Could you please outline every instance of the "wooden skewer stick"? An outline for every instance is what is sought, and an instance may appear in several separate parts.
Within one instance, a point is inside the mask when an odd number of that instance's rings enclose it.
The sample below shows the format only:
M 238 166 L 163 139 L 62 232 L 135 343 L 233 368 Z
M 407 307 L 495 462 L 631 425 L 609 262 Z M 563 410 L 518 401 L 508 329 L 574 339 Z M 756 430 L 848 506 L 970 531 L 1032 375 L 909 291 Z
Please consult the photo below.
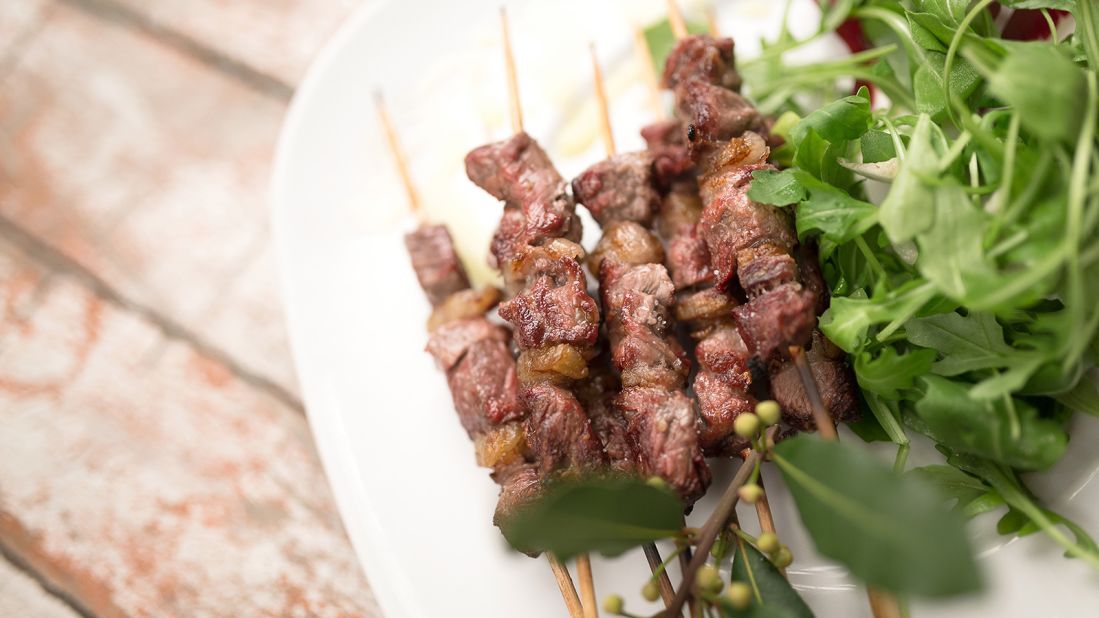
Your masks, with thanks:
M 677 0 L 667 0 L 667 8 L 669 19 L 669 23 L 673 33 L 677 40 L 686 38 L 689 34 L 686 22 L 678 4 Z
M 392 157 L 396 165 L 409 202 L 410 210 L 420 224 L 425 223 L 425 215 L 422 208 L 418 192 L 412 180 L 410 172 L 394 126 L 388 112 L 382 93 L 378 90 L 374 96 L 376 108 L 379 120 L 385 134 Z
M 817 384 L 805 355 L 804 349 L 800 346 L 790 346 L 789 352 L 792 357 L 811 406 L 814 420 L 819 432 L 824 439 L 831 440 L 837 440 L 838 436 L 835 425 L 824 404 Z
M 713 37 L 719 37 L 719 32 L 716 10 L 713 4 L 711 4 L 706 7 L 705 11 L 708 33 Z
M 578 596 L 572 579 L 566 567 L 556 558 L 552 554 L 548 553 L 546 555 L 559 588 L 569 613 L 570 618 L 586 618 L 584 611 Z
M 512 131 L 517 134 L 523 131 L 523 122 L 517 76 L 510 38 L 509 24 L 505 7 L 501 7 L 500 12 L 501 24 L 508 89 L 510 118 Z
M 616 146 L 610 121 L 609 106 L 605 91 L 602 72 L 594 43 L 589 43 L 589 49 L 592 63 L 594 88 L 600 114 L 600 128 L 605 151 L 608 157 L 616 155 Z
M 616 147 L 609 112 L 609 102 L 606 93 L 603 80 L 601 66 L 599 62 L 594 43 L 590 43 L 589 47 L 593 72 L 593 88 L 600 112 L 600 128 L 606 154 L 609 157 L 616 154 Z M 660 571 L 658 578 L 658 583 L 665 606 L 669 605 L 674 597 L 674 590 L 666 569 Z M 644 551 L 651 570 L 655 573 L 663 561 L 655 544 L 650 542 L 644 545 Z
M 589 554 L 582 554 L 577 559 L 577 573 L 580 585 L 580 593 L 582 600 L 584 618 L 598 618 L 598 608 L 590 559 Z
M 568 569 L 554 556 L 546 554 L 571 618 L 592 618 L 596 616 L 594 584 L 588 556 L 583 554 L 578 560 L 578 570 L 582 579 L 580 588 L 591 597 L 588 608 L 583 607 Z M 505 7 L 501 7 L 500 14 L 501 26 L 508 92 L 511 127 L 514 133 L 523 132 L 523 123 L 516 68 L 511 44 L 509 24 Z

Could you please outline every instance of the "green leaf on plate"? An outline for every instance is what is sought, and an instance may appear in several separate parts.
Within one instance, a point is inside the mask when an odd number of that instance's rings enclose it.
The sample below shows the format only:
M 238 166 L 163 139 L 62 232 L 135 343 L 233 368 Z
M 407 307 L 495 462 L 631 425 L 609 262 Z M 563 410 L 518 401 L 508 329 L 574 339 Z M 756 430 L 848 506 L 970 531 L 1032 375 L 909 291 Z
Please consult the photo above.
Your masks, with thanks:
M 751 185 L 747 194 L 750 199 L 760 203 L 781 206 L 797 203 L 806 197 L 805 187 L 798 180 L 794 170 L 788 169 L 780 172 L 772 170 L 758 170 L 753 172 Z
M 966 473 L 955 467 L 947 465 L 929 465 L 923 467 L 915 468 L 906 473 L 917 477 L 936 488 L 946 501 L 952 501 L 954 510 L 969 518 L 994 509 L 1004 504 L 1003 499 L 993 490 L 979 479 Z
M 861 448 L 853 445 L 824 440 L 812 435 L 801 435 L 780 443 L 775 449 L 775 459 L 792 494 L 802 520 L 821 554 L 840 562 L 862 581 L 898 593 L 930 597 L 947 597 L 975 591 L 981 587 L 981 581 L 961 516 L 942 510 L 933 489 L 915 478 L 898 474 Z
M 683 509 L 681 501 L 671 492 L 653 487 L 640 480 L 623 478 L 596 478 L 579 480 L 563 480 L 550 485 L 540 499 L 518 510 L 501 529 L 511 546 L 521 551 L 549 551 L 564 560 L 584 552 L 597 552 L 609 556 L 615 556 L 644 543 L 676 535 L 681 530 Z
M 774 610 L 774 614 L 794 618 L 812 618 L 813 614 L 809 607 L 787 580 L 770 561 L 752 545 L 737 536 L 735 552 L 732 564 L 731 581 L 745 583 L 753 590 L 753 599 L 751 605 L 742 611 L 729 606 L 723 608 L 727 617 L 734 618 L 760 617 L 760 609 Z
M 967 384 L 932 375 L 922 378 L 925 394 L 915 405 L 916 413 L 925 424 L 928 434 L 938 442 L 957 452 L 975 455 L 1023 470 L 1045 470 L 1057 462 L 1065 452 L 1068 437 L 1061 423 L 1054 420 L 1041 417 L 1035 407 L 1020 399 L 1011 399 L 996 401 L 976 401 L 969 397 Z
M 830 143 L 837 144 L 857 139 L 869 130 L 872 122 L 869 94 L 867 87 L 862 87 L 856 95 L 848 96 L 833 102 L 809 114 L 790 130 L 790 139 L 798 145 L 803 141 L 810 130 L 814 131 L 822 138 Z
M 931 226 L 934 221 L 934 210 L 930 207 L 934 199 L 934 188 L 930 187 L 923 181 L 923 177 L 936 175 L 939 163 L 939 155 L 932 141 L 931 118 L 921 114 L 914 129 L 903 164 L 880 208 L 879 218 L 883 227 L 891 240 L 896 243 L 911 239 Z
M 997 97 L 1016 108 L 1024 127 L 1037 136 L 1070 143 L 1077 139 L 1084 115 L 1087 89 L 1083 70 L 1064 54 L 1060 48 L 1043 42 L 1013 43 L 1007 46 L 1007 55 L 994 72 L 987 76 L 990 91 Z
M 871 391 L 883 397 L 894 399 L 899 397 L 899 391 L 912 388 L 916 378 L 920 377 L 928 373 L 937 356 L 935 351 L 926 349 L 916 350 L 900 355 L 893 346 L 885 346 L 877 357 L 872 357 L 869 351 L 861 352 L 855 359 L 855 369 L 858 382 L 863 389 Z
M 1094 373 L 1083 377 L 1073 389 L 1055 397 L 1058 401 L 1070 409 L 1094 416 L 1099 416 L 1099 387 L 1096 383 Z
M 863 163 L 875 163 L 887 161 L 896 157 L 896 152 L 894 143 L 891 136 L 886 132 L 875 130 L 871 130 L 864 134 L 860 139 L 862 158 Z
M 1005 343 L 1003 329 L 992 314 L 977 312 L 964 316 L 954 312 L 909 320 L 905 325 L 908 340 L 919 346 L 937 350 L 943 357 L 931 367 L 939 375 L 952 376 L 974 370 L 1004 367 L 1013 361 L 1016 351 Z

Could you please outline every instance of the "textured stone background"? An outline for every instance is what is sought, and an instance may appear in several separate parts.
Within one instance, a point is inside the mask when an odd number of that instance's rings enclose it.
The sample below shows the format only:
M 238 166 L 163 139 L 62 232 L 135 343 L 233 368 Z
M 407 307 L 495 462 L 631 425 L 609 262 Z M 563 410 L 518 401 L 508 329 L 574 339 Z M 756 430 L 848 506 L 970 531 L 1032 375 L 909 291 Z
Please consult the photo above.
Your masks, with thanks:
M 266 190 L 277 132 L 293 91 L 313 54 L 358 0 L 2 0 L 0 4 L 0 595 L 0 616 L 379 616 L 342 528 L 303 416 L 286 343 L 267 224 Z

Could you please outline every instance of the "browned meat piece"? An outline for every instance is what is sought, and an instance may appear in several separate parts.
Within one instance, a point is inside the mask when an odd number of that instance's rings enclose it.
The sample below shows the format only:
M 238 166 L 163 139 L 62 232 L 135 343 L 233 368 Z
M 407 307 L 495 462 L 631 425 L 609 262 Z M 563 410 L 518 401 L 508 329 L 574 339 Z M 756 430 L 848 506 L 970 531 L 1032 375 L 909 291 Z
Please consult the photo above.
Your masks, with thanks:
M 432 333 L 425 349 L 434 356 L 439 367 L 445 371 L 453 367 L 461 358 L 472 344 L 483 339 L 491 339 L 506 342 L 508 335 L 506 330 L 490 322 L 482 316 L 446 323 Z
M 739 284 L 749 298 L 756 296 L 782 284 L 798 280 L 798 268 L 797 264 L 786 248 L 767 243 L 756 247 L 747 248 L 738 252 L 736 258 Z
M 676 306 L 676 318 L 682 322 L 693 322 L 701 320 L 713 320 L 724 319 L 731 323 L 731 311 L 738 305 L 730 295 L 711 287 L 694 292 L 689 292 L 679 295 Z
M 494 480 L 500 487 L 500 493 L 492 522 L 498 527 L 503 528 L 507 526 L 510 518 L 521 508 L 533 502 L 541 493 L 541 480 L 534 465 L 526 463 L 519 463 L 494 470 L 492 474 Z
M 769 362 L 786 356 L 788 347 L 807 343 L 816 324 L 814 309 L 816 300 L 814 294 L 797 283 L 787 283 L 756 297 L 733 310 L 733 315 L 740 333 L 751 352 L 765 361 Z
M 435 307 L 428 321 L 428 331 L 433 332 L 442 325 L 460 320 L 482 316 L 499 302 L 500 290 L 490 285 L 479 289 L 465 289 L 452 294 L 442 303 Z
M 526 245 L 524 235 L 526 227 L 525 218 L 521 209 L 511 206 L 504 206 L 500 221 L 492 237 L 488 261 L 490 266 L 496 269 L 504 270 L 507 264 L 520 257 Z
M 733 430 L 733 423 L 739 414 L 753 410 L 756 400 L 750 395 L 751 375 L 748 361 L 750 353 L 736 329 L 728 326 L 717 328 L 697 344 L 696 351 L 700 370 L 695 379 L 694 388 L 699 401 L 700 415 L 700 441 L 706 453 L 712 456 L 739 454 L 747 445 L 747 441 L 738 437 Z
M 826 339 L 819 331 L 813 331 L 812 344 L 806 355 L 825 406 L 833 420 L 837 422 L 851 420 L 857 416 L 858 406 L 856 383 L 853 373 L 845 360 L 843 352 Z M 782 408 L 784 421 L 797 429 L 810 430 L 815 427 L 811 407 L 796 367 L 789 361 L 770 377 L 775 398 Z
M 691 80 L 680 83 L 676 88 L 676 115 L 687 128 L 686 134 L 692 149 L 697 149 L 696 143 L 704 142 L 718 142 L 737 137 L 747 131 L 765 132 L 765 126 L 759 112 L 745 98 L 733 91 L 698 80 Z
M 577 201 L 587 207 L 595 219 L 603 226 L 613 222 L 632 221 L 647 225 L 661 202 L 653 183 L 653 155 L 643 151 L 618 154 L 593 165 L 572 181 L 572 189 Z
M 703 208 L 702 202 L 699 196 L 697 183 L 693 179 L 686 181 L 677 181 L 672 187 L 663 200 L 656 219 L 656 229 L 661 238 L 668 239 L 694 228 L 700 219 Z
M 672 237 L 667 242 L 667 264 L 671 274 L 673 282 L 677 290 L 685 290 L 696 286 L 709 285 L 713 283 L 714 279 L 709 249 L 704 239 L 699 236 L 695 227 L 690 230 Z
M 715 38 L 705 35 L 693 35 L 680 40 L 670 53 L 666 61 L 663 77 L 664 88 L 674 89 L 679 83 L 694 79 L 735 91 L 740 91 L 741 79 L 735 68 L 734 43 L 731 38 Z
M 647 229 L 635 222 L 618 222 L 605 227 L 603 235 L 588 259 L 588 267 L 594 275 L 599 273 L 601 264 L 606 257 L 616 262 L 632 265 L 650 263 L 661 263 L 664 259 L 664 250 L 659 240 Z
M 440 305 L 449 295 L 469 287 L 468 278 L 455 250 L 453 241 L 447 228 L 442 225 L 423 225 L 405 236 L 405 244 L 411 258 L 412 265 L 420 284 L 432 305 Z
M 755 202 L 747 197 L 747 189 L 753 170 L 771 168 L 765 162 L 767 150 L 758 134 L 748 133 L 743 138 L 733 140 L 725 147 L 715 152 L 704 167 L 707 171 L 702 181 L 701 192 L 705 206 L 699 224 L 699 232 L 707 242 L 718 287 L 726 288 L 737 273 L 738 253 L 767 244 L 774 245 L 775 251 L 789 253 L 797 243 L 789 213 L 785 209 Z M 757 281 L 749 276 L 750 281 Z
M 558 344 L 556 345 L 524 350 L 520 355 L 518 360 L 519 380 L 524 384 L 547 381 L 562 385 L 588 377 L 587 359 L 581 349 L 569 344 Z
M 658 476 L 670 484 L 684 501 L 690 504 L 704 493 L 711 480 L 711 474 L 698 443 L 697 412 L 693 401 L 682 392 L 650 387 L 625 388 L 615 399 L 615 407 L 626 417 L 630 439 L 638 453 L 639 471 L 646 476 Z
M 602 445 L 579 401 L 570 391 L 550 383 L 539 383 L 524 387 L 521 397 L 529 412 L 527 423 L 527 440 L 540 473 L 544 476 L 553 473 L 576 474 L 595 470 L 607 464 Z
M 578 395 L 588 414 L 591 423 L 602 444 L 612 471 L 624 474 L 634 474 L 636 470 L 636 453 L 628 435 L 626 419 L 613 408 L 613 398 L 620 389 L 619 381 L 609 367 L 609 359 L 602 355 L 592 363 L 592 376 L 578 388 Z
M 566 183 L 541 147 L 524 131 L 503 141 L 482 146 L 470 152 L 465 159 L 467 175 L 473 182 L 498 199 L 505 201 L 511 207 L 521 209 L 525 218 L 523 236 L 525 244 L 540 245 L 551 239 L 562 237 L 578 241 L 580 237 L 581 225 L 575 214 L 575 206 L 567 191 Z
M 495 425 L 522 418 L 524 414 L 524 407 L 519 397 L 519 387 L 514 359 L 506 344 L 498 339 L 483 339 L 470 345 L 462 358 L 448 373 L 448 382 L 460 421 L 471 437 L 484 433 Z
M 740 414 L 753 411 L 756 402 L 747 391 L 721 374 L 701 369 L 694 379 L 694 390 L 699 403 L 699 439 L 701 447 L 707 456 L 715 457 L 739 455 L 749 444 L 747 440 L 740 437 L 734 432 L 733 423 Z
M 624 386 L 648 385 L 675 388 L 684 384 L 690 368 L 685 352 L 669 332 L 670 308 L 674 301 L 674 288 L 664 267 L 658 264 L 645 264 L 632 266 L 605 260 L 600 271 L 601 290 L 611 352 L 615 367 L 621 372 L 621 379 Z
M 587 291 L 585 277 L 578 262 L 573 257 L 545 255 L 536 260 L 532 258 L 532 269 L 528 274 L 526 287 L 514 297 L 500 306 L 499 315 L 513 326 L 517 344 L 523 349 L 534 348 L 563 343 L 586 347 L 595 345 L 599 328 L 599 307 Z
M 650 151 L 675 146 L 686 146 L 685 130 L 682 124 L 676 119 L 665 119 L 642 127 L 640 133 Z
M 686 129 L 676 118 L 653 123 L 642 128 L 641 133 L 653 158 L 653 175 L 657 186 L 668 187 L 694 167 L 694 162 L 691 157 L 686 139 Z

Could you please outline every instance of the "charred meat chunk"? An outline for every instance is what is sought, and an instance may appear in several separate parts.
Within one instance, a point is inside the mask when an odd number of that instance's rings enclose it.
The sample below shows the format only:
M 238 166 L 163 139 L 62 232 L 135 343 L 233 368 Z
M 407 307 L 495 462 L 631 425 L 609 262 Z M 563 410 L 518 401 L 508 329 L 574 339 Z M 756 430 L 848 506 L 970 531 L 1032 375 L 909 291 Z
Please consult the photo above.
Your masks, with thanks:
M 735 68 L 734 41 L 730 38 L 716 38 L 705 35 L 693 35 L 680 40 L 667 57 L 662 81 L 665 88 L 673 89 L 680 83 L 690 80 L 697 80 L 729 90 L 740 91 L 741 79 Z
M 692 149 L 696 148 L 695 144 L 702 142 L 718 142 L 737 137 L 749 130 L 760 132 L 766 132 L 765 125 L 758 111 L 743 97 L 735 92 L 700 80 L 695 79 L 682 82 L 676 87 L 676 115 L 687 128 L 686 135 Z
M 481 316 L 445 323 L 434 331 L 429 339 L 426 349 L 435 359 L 441 369 L 448 370 L 458 362 L 472 344 L 480 340 L 491 339 L 506 342 L 508 337 L 507 330 L 493 324 Z
M 410 255 L 413 268 L 420 284 L 432 305 L 439 305 L 450 295 L 469 287 L 469 282 L 464 269 L 457 255 L 451 235 L 445 225 L 423 225 L 405 236 L 405 245 Z
M 499 315 L 513 326 L 517 344 L 522 350 L 564 343 L 585 347 L 594 346 L 599 328 L 599 307 L 587 291 L 585 277 L 577 260 L 567 256 L 554 257 L 547 255 L 537 260 L 538 264 L 528 273 L 526 287 L 514 297 L 500 306 Z
M 525 387 L 522 392 L 522 399 L 529 412 L 527 420 L 527 440 L 540 473 L 544 476 L 556 473 L 568 475 L 597 470 L 607 463 L 603 447 L 584 410 L 574 394 L 567 389 L 548 383 L 539 383 Z
M 684 351 L 670 332 L 670 308 L 674 301 L 674 288 L 664 267 L 658 264 L 627 265 L 605 260 L 600 271 L 601 287 L 608 334 L 614 366 L 621 372 L 623 386 L 649 385 L 676 388 L 684 384 L 690 367 Z
M 853 420 L 857 416 L 858 404 L 856 381 L 842 351 L 824 337 L 820 331 L 813 331 L 811 345 L 805 354 L 826 409 L 834 422 Z M 775 399 L 782 408 L 784 421 L 797 429 L 810 430 L 815 427 L 811 406 L 797 370 L 791 361 L 783 365 L 770 376 Z
M 581 225 L 575 214 L 575 205 L 568 193 L 566 184 L 542 148 L 526 132 L 521 132 L 506 140 L 482 146 L 470 152 L 465 159 L 467 175 L 476 184 L 511 207 L 520 209 L 524 217 L 523 241 L 530 245 L 540 245 L 551 239 L 562 237 L 577 241 L 580 237 Z
M 765 361 L 769 362 L 786 357 L 788 346 L 805 345 L 809 340 L 812 332 L 816 325 L 815 307 L 816 299 L 814 294 L 797 283 L 787 283 L 758 296 L 733 310 L 733 315 L 740 333 L 751 352 Z
M 447 374 L 448 381 L 455 407 L 462 425 L 471 436 L 483 434 L 495 425 L 522 418 L 524 414 L 524 407 L 519 397 L 519 387 L 514 359 L 505 343 L 497 339 L 484 339 L 471 344 L 462 358 Z
M 672 237 L 667 242 L 667 264 L 671 274 L 673 282 L 677 290 L 683 290 L 698 286 L 709 285 L 714 282 L 714 275 L 711 266 L 711 255 L 707 244 L 703 238 L 698 235 L 696 227 Z
M 615 399 L 615 407 L 626 417 L 630 438 L 637 452 L 640 473 L 646 476 L 658 476 L 667 482 L 688 505 L 703 495 L 711 480 L 711 474 L 698 443 L 697 414 L 693 400 L 682 392 L 653 387 L 632 387 L 623 389 Z
M 678 119 L 669 119 L 642 127 L 641 134 L 653 159 L 653 175 L 657 186 L 665 188 L 670 186 L 694 167 L 694 162 L 691 157 L 686 139 L 686 129 Z
M 648 225 L 660 203 L 660 197 L 653 185 L 653 158 L 651 153 L 645 151 L 618 154 L 594 164 L 572 181 L 572 189 L 577 201 L 587 207 L 595 219 L 603 226 L 613 222 L 630 221 Z

